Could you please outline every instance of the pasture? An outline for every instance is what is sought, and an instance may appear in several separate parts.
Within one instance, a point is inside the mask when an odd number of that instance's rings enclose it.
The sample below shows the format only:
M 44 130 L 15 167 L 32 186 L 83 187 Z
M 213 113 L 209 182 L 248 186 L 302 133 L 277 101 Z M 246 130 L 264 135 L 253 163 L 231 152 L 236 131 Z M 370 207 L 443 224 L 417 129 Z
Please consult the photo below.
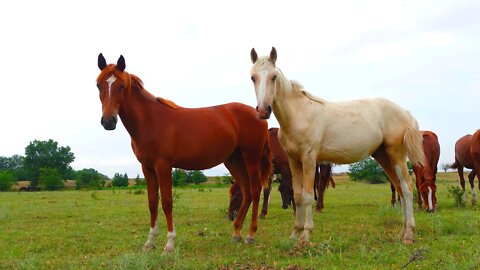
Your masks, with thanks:
M 228 187 L 215 188 L 205 185 L 192 188 L 174 189 L 174 219 L 177 235 L 175 253 L 168 255 L 161 255 L 166 239 L 165 219 L 161 214 L 160 231 L 156 249 L 146 253 L 141 250 L 148 236 L 149 220 L 146 193 L 136 194 L 131 190 L 74 191 L 23 193 L 14 192 L 0 193 L 0 269 L 324 269 L 480 269 L 480 232 L 479 208 L 468 203 L 466 208 L 456 208 L 447 191 L 448 185 L 458 185 L 455 173 L 438 173 L 437 184 L 438 210 L 433 214 L 416 210 L 416 242 L 406 247 L 401 240 L 401 207 L 390 208 L 390 184 L 373 185 L 350 181 L 344 176 L 333 176 L 337 184 L 336 189 L 329 188 L 326 192 L 324 213 L 314 213 L 315 230 L 311 236 L 311 244 L 301 247 L 289 239 L 294 220 L 291 208 L 282 210 L 280 196 L 274 184 L 268 215 L 260 222 L 255 244 L 231 243 L 232 225 L 226 215 L 228 208 Z M 250 210 L 241 235 L 246 237 L 250 216 Z

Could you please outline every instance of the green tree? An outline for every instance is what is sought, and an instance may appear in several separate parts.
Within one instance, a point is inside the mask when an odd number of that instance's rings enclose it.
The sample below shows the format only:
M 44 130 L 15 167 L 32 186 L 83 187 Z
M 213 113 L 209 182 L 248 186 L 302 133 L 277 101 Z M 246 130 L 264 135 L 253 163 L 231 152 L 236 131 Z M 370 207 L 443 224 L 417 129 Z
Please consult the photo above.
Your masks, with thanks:
M 53 168 L 40 168 L 39 170 L 38 183 L 41 189 L 48 190 L 58 190 L 63 189 L 64 185 L 63 177 L 62 176 L 58 170 L 59 169 Z
M 127 187 L 128 185 L 128 177 L 126 173 L 123 175 L 119 173 L 115 173 L 115 174 L 112 180 L 112 184 L 113 186 L 122 187 Z
M 74 176 L 74 172 L 70 165 L 74 160 L 75 158 L 69 146 L 63 147 L 59 147 L 57 142 L 50 139 L 47 141 L 41 141 L 35 140 L 28 145 L 25 150 L 24 167 L 26 173 L 31 181 L 31 187 L 38 187 L 39 175 L 40 169 L 43 168 L 57 169 L 60 175 L 64 179 L 71 178 Z
M 11 190 L 12 185 L 15 180 L 15 178 L 12 172 L 5 170 L 1 170 L 0 173 L 0 191 L 7 191 Z
M 172 172 L 172 185 L 175 186 L 185 186 L 187 183 L 187 174 L 185 170 L 175 168 Z
M 347 173 L 350 178 L 354 181 L 358 181 L 363 180 L 367 181 L 370 183 L 383 183 L 388 181 L 387 177 L 384 172 L 382 168 L 372 157 L 368 157 L 368 158 L 362 161 L 353 164 L 349 166 L 349 169 Z
M 90 169 L 84 169 L 77 171 L 76 172 L 76 189 L 86 188 L 93 189 L 97 189 L 102 188 L 105 184 L 105 177 L 93 168 L 88 168 Z
M 6 170 L 12 172 L 14 176 L 15 180 L 26 180 L 27 178 L 26 174 L 25 173 L 23 165 L 24 161 L 24 157 L 19 155 L 14 155 L 10 157 L 6 157 L 0 156 L 0 170 Z
M 191 175 L 192 179 L 192 181 L 194 184 L 198 184 L 202 183 L 207 182 L 208 179 L 207 176 L 204 175 L 202 171 L 197 170 L 193 170 Z

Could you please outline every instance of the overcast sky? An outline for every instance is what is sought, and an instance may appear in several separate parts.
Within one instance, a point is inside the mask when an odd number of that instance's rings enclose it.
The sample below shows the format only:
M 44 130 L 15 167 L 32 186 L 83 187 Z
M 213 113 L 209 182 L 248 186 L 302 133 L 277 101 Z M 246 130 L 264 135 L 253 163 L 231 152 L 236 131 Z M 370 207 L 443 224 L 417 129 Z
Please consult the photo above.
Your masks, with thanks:
M 76 158 L 72 165 L 74 169 L 93 168 L 110 176 L 117 172 L 126 173 L 130 176 L 142 175 L 141 168 L 130 147 L 130 137 L 121 123 L 115 131 L 107 131 L 100 125 L 101 107 L 95 80 L 98 74 L 97 57 L 101 51 L 109 63 L 116 63 L 120 53 L 124 55 L 128 72 L 139 76 L 152 94 L 169 99 L 184 107 L 200 107 L 238 101 L 255 107 L 256 100 L 249 73 L 251 66 L 249 52 L 254 46 L 260 56 L 268 54 L 274 45 L 278 53 L 277 64 L 288 78 L 297 80 L 314 95 L 333 101 L 372 97 L 386 97 L 410 111 L 417 118 L 421 129 L 434 131 L 439 137 L 441 146 L 440 163 L 454 162 L 454 144 L 457 138 L 480 129 L 480 1 L 207 1 L 91 1 L 1 1 L 0 6 L 0 118 L 1 122 L 0 156 L 23 155 L 29 141 L 54 139 L 62 146 L 70 146 Z M 222 175 L 228 172 L 223 167 L 205 171 L 206 175 Z M 268 125 L 279 127 L 274 117 Z M 337 172 L 347 167 L 336 167 Z

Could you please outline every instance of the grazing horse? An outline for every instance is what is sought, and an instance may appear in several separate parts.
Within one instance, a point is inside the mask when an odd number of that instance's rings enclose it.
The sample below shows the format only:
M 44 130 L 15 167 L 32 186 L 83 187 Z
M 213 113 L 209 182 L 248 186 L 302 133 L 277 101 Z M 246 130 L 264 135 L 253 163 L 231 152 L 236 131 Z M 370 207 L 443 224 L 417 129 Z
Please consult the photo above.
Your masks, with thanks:
M 422 201 L 427 212 L 434 212 L 437 204 L 436 191 L 436 178 L 438 162 L 440 154 L 440 146 L 437 135 L 430 131 L 421 131 L 423 138 L 423 148 L 426 160 L 426 161 L 424 166 L 418 165 L 413 165 L 413 172 L 415 173 L 416 181 L 416 187 L 418 192 L 417 203 L 419 209 L 422 209 Z M 395 203 L 395 190 L 392 184 L 391 186 L 392 194 L 392 207 Z
M 273 174 L 281 174 L 280 184 L 278 189 L 281 194 L 282 202 L 282 208 L 286 209 L 292 203 L 294 211 L 295 209 L 295 203 L 293 199 L 292 177 L 288 163 L 288 159 L 278 140 L 278 128 L 269 128 L 269 137 L 270 147 L 272 154 Z M 317 211 L 319 212 L 324 208 L 324 204 L 323 200 L 326 187 L 331 183 L 333 187 L 335 187 L 335 183 L 331 175 L 331 165 L 325 164 L 317 164 L 317 170 L 315 177 L 316 195 L 318 191 L 317 207 Z M 242 202 L 242 194 L 237 183 L 233 182 L 229 189 L 230 199 L 228 214 L 227 214 L 230 220 L 234 219 Z M 264 196 L 262 210 L 259 217 L 263 218 L 267 215 L 271 184 L 271 180 L 268 186 L 264 188 Z
M 332 102 L 318 98 L 309 93 L 297 82 L 288 80 L 276 66 L 277 52 L 273 47 L 269 56 L 259 57 L 253 48 L 250 52 L 253 65 L 251 69 L 251 79 L 254 85 L 257 99 L 257 114 L 260 119 L 269 119 L 272 110 L 280 125 L 279 140 L 287 154 L 293 177 L 292 181 L 296 206 L 295 226 L 290 238 L 295 239 L 300 235 L 299 242 L 308 242 L 310 233 L 313 229 L 312 208 L 315 168 L 317 162 L 348 164 L 362 160 L 371 155 L 379 162 L 400 195 L 403 209 L 403 241 L 407 244 L 413 243 L 415 222 L 413 208 L 412 183 L 407 166 L 407 154 L 412 164 L 424 164 L 424 155 L 422 147 L 422 136 L 419 130 L 417 121 L 405 110 L 391 101 L 381 98 L 357 100 L 342 102 Z
M 422 200 L 427 212 L 434 212 L 437 204 L 436 191 L 436 178 L 438 162 L 440 154 L 440 146 L 437 135 L 430 131 L 421 131 L 423 138 L 423 147 L 426 160 L 424 165 L 414 165 L 413 169 L 416 179 L 416 185 L 418 192 L 418 197 L 417 201 L 419 210 L 422 208 Z
M 460 138 L 455 144 L 455 161 L 450 167 L 453 169 L 457 169 L 460 180 L 460 183 L 464 192 L 464 197 L 466 201 L 465 185 L 465 181 L 463 173 L 464 168 L 472 169 L 468 176 L 468 177 L 472 191 L 472 204 L 476 206 L 477 200 L 477 192 L 474 185 L 474 179 L 476 175 L 479 182 L 479 190 L 480 188 L 480 172 L 479 174 L 480 166 L 480 130 L 478 130 L 472 135 L 468 134 Z
M 155 247 L 155 240 L 159 230 L 157 219 L 160 187 L 162 208 L 166 218 L 167 230 L 167 243 L 164 249 L 166 253 L 173 251 L 176 234 L 173 221 L 172 208 L 173 204 L 171 171 L 173 167 L 191 170 L 203 170 L 223 163 L 237 182 L 243 194 L 243 201 L 234 224 L 233 241 L 240 241 L 241 237 L 240 231 L 249 207 L 253 201 L 250 229 L 245 241 L 252 244 L 258 224 L 258 206 L 261 188 L 267 184 L 272 169 L 271 154 L 269 147 L 267 121 L 257 119 L 254 109 L 244 104 L 234 103 L 204 108 L 184 108 L 162 98 L 155 97 L 145 89 L 139 77 L 125 72 L 125 60 L 121 55 L 116 64 L 107 64 L 101 53 L 98 57 L 98 66 L 101 72 L 96 80 L 102 106 L 101 123 L 106 130 L 115 130 L 118 114 L 131 137 L 131 144 L 134 153 L 141 164 L 146 179 L 150 214 L 150 230 L 148 239 L 144 246 L 144 250 L 149 250 Z

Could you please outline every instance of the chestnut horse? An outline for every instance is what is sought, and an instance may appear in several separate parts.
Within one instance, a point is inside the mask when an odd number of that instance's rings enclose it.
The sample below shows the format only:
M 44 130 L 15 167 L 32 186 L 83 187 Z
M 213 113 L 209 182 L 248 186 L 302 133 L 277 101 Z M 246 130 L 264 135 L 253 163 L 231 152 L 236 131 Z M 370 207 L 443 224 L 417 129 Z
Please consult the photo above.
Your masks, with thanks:
M 478 130 L 472 135 L 469 134 L 462 137 L 455 143 L 455 162 L 451 166 L 452 169 L 457 169 L 460 180 L 460 183 L 464 192 L 464 197 L 466 201 L 465 182 L 463 171 L 464 168 L 472 169 L 468 176 L 468 177 L 472 191 L 472 204 L 476 206 L 477 200 L 477 192 L 474 185 L 474 179 L 476 175 L 479 182 L 479 190 L 480 188 L 480 176 L 479 172 L 480 168 L 480 130 Z
M 175 231 L 172 212 L 172 183 L 171 174 L 172 168 L 180 168 L 190 170 L 203 170 L 223 163 L 237 182 L 243 194 L 243 201 L 234 224 L 233 241 L 240 241 L 241 237 L 240 231 L 249 207 L 253 201 L 250 229 L 245 241 L 252 244 L 258 224 L 258 206 L 261 188 L 267 184 L 272 168 L 268 137 L 267 121 L 257 119 L 254 109 L 244 104 L 234 103 L 204 108 L 182 108 L 170 101 L 155 97 L 144 88 L 141 80 L 136 76 L 125 72 L 125 60 L 121 55 L 116 64 L 107 64 L 101 53 L 98 57 L 98 66 L 101 72 L 96 80 L 102 105 L 102 113 L 101 123 L 106 130 L 115 130 L 118 114 L 131 137 L 131 144 L 134 153 L 141 164 L 147 184 L 150 215 L 150 230 L 148 239 L 144 246 L 145 251 L 155 247 L 155 239 L 159 231 L 157 219 L 160 187 L 162 208 L 166 218 L 167 230 L 167 243 L 163 252 L 172 252 L 174 248 Z
M 421 131 L 423 138 L 423 145 L 426 161 L 425 166 L 417 165 L 413 165 L 413 172 L 415 173 L 416 181 L 416 187 L 418 192 L 417 203 L 419 209 L 422 209 L 422 201 L 427 212 L 434 212 L 437 204 L 436 191 L 436 178 L 438 162 L 440 154 L 440 146 L 437 135 L 430 131 Z M 392 206 L 395 202 L 395 189 L 391 185 L 392 195 Z
M 269 138 L 271 153 L 272 151 L 273 174 L 281 174 L 280 184 L 278 188 L 282 199 L 282 208 L 286 209 L 291 203 L 295 211 L 295 203 L 293 199 L 292 177 L 288 162 L 287 156 L 278 139 L 278 128 L 269 128 Z M 317 164 L 315 179 L 315 190 L 318 195 L 316 210 L 319 212 L 324 208 L 324 196 L 325 190 L 330 183 L 335 187 L 335 183 L 332 177 L 331 170 L 331 165 L 327 164 Z M 227 214 L 230 220 L 233 220 L 240 207 L 242 200 L 242 194 L 237 183 L 232 183 L 229 190 L 230 198 L 229 209 Z M 259 217 L 264 218 L 268 211 L 268 204 L 271 186 L 271 180 L 269 186 L 264 188 L 264 196 L 262 210 Z
M 292 181 L 296 206 L 295 226 L 290 238 L 296 239 L 300 233 L 299 242 L 308 242 L 310 234 L 314 227 L 312 216 L 312 208 L 315 170 L 317 162 L 347 164 L 359 161 L 371 155 L 379 162 L 400 195 L 403 209 L 403 241 L 407 244 L 413 243 L 415 225 L 413 208 L 412 183 L 407 167 L 407 154 L 413 164 L 424 164 L 424 155 L 422 147 L 422 136 L 419 130 L 417 121 L 405 110 L 391 101 L 382 98 L 366 99 L 343 102 L 331 102 L 316 97 L 305 91 L 298 82 L 288 80 L 276 66 L 277 52 L 273 47 L 269 56 L 259 58 L 253 48 L 250 57 L 253 64 L 251 75 L 257 98 L 257 116 L 262 119 L 269 119 L 272 110 L 280 125 L 279 140 L 288 157 L 290 167 L 293 177 Z

